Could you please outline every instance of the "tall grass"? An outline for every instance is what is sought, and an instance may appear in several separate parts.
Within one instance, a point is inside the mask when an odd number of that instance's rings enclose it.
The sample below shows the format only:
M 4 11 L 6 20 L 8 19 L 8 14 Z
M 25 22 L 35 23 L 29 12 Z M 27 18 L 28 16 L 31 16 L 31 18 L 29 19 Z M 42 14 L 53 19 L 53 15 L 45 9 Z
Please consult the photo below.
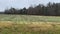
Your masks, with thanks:
M 5 21 L 5 24 L 4 22 L 0 22 L 0 34 L 60 34 L 60 22 L 59 24 L 53 23 L 46 23 L 34 24 L 29 23 L 31 24 L 20 24 L 12 23 Z
M 1 14 L 0 17 L 0 34 L 60 34 L 60 17 L 50 16 L 40 16 L 26 15 L 7 15 Z

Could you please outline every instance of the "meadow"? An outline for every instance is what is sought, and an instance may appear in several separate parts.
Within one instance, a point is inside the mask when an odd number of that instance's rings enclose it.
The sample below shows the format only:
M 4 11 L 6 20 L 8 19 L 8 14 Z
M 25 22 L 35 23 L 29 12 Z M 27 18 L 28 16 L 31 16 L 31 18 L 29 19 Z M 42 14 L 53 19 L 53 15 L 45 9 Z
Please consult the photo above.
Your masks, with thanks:
M 60 34 L 60 16 L 43 16 L 29 15 L 8 15 L 4 14 L 6 15 L 2 14 L 0 16 L 0 34 Z

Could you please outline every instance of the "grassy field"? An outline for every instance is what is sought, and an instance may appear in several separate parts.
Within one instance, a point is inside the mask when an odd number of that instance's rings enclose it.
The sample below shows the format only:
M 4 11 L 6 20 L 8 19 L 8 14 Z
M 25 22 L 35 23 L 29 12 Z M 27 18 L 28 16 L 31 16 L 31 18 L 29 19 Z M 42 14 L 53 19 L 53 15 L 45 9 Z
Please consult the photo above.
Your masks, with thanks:
M 7 15 L 1 14 L 0 17 L 0 21 L 7 21 L 20 22 L 60 22 L 60 17 L 52 16 L 37 16 L 33 15 L 35 16 L 31 15 Z
M 33 15 L 35 16 L 31 15 L 7 15 L 1 14 L 0 17 L 0 34 L 60 34 L 60 16 L 55 17 L 57 16 L 37 16 Z

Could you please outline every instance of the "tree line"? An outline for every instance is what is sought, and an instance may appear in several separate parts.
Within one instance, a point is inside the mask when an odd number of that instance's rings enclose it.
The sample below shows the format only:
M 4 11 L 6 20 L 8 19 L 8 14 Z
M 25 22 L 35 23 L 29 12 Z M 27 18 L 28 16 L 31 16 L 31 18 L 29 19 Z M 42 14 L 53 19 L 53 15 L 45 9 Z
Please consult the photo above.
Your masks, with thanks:
M 60 16 L 60 3 L 52 3 L 50 2 L 46 5 L 40 4 L 36 6 L 35 7 L 31 6 L 28 8 L 24 7 L 23 9 L 17 9 L 15 8 L 5 9 L 4 14 L 19 14 L 32 15 L 38 15 L 51 16 Z

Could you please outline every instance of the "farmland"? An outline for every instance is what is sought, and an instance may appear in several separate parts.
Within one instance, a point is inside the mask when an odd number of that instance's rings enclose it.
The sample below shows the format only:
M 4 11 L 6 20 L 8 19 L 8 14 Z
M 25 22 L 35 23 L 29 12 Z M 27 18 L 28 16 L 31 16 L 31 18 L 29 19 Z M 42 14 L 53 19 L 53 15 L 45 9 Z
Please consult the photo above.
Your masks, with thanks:
M 60 16 L 37 16 L 33 15 L 35 16 L 31 15 L 7 15 L 1 14 L 0 17 L 0 34 L 60 34 Z

